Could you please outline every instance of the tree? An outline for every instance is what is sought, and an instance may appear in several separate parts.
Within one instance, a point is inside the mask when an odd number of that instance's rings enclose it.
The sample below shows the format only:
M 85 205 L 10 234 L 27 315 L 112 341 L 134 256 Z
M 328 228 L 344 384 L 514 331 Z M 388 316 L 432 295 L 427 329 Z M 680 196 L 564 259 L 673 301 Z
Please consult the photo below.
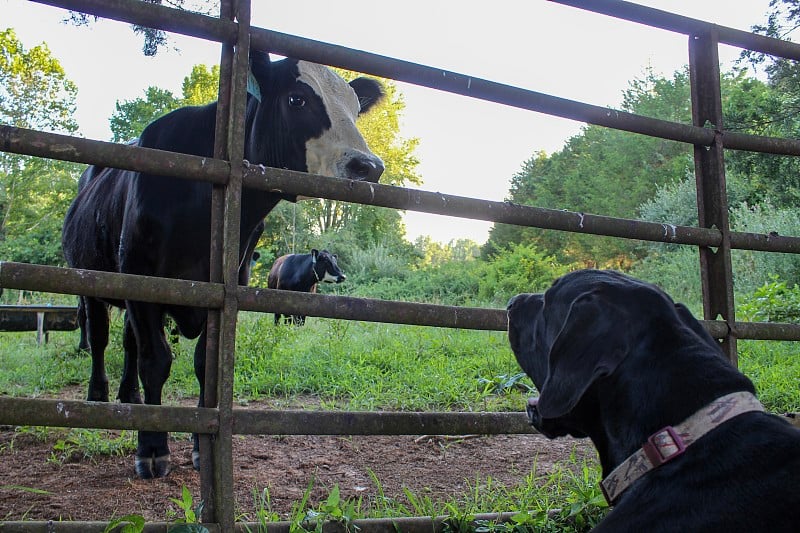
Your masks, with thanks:
M 182 98 L 178 98 L 170 91 L 152 86 L 148 87 L 145 92 L 145 97 L 116 103 L 116 111 L 109 120 L 113 142 L 126 142 L 139 136 L 144 127 L 157 118 L 180 107 L 188 105 L 204 105 L 217 99 L 219 80 L 219 67 L 216 65 L 210 68 L 201 64 L 193 67 L 191 72 L 184 80 L 182 86 Z
M 0 257 L 10 260 L 50 264 L 59 264 L 63 262 L 60 249 L 60 226 L 69 203 L 74 196 L 79 166 L 71 163 L 41 159 L 0 152 Z M 73 117 L 77 87 L 67 77 L 63 69 L 44 43 L 27 51 L 11 29 L 0 32 L 0 122 L 14 126 L 70 134 L 75 133 L 78 127 Z
M 116 111 L 109 120 L 113 142 L 127 142 L 138 137 L 146 126 L 155 119 L 181 106 L 180 102 L 170 91 L 151 86 L 146 89 L 145 97 L 121 102 L 117 101 L 115 107 Z
M 651 199 L 659 189 L 678 182 L 693 174 L 691 147 L 686 144 L 589 125 L 579 134 L 569 139 L 561 150 L 551 155 L 539 152 L 529 159 L 512 179 L 509 200 L 517 203 L 627 218 L 637 218 L 639 206 Z M 587 266 L 626 267 L 646 253 L 634 241 L 535 229 L 495 225 L 483 252 L 485 257 L 511 243 L 532 244 L 555 255 L 563 262 L 580 262 Z M 800 124 L 780 118 L 781 97 L 773 88 L 739 70 L 723 74 L 721 78 L 725 129 L 748 133 L 768 134 L 777 130 L 800 132 Z M 743 199 L 753 204 L 770 195 L 778 206 L 791 205 L 800 189 L 800 161 L 767 155 L 728 151 L 726 155 L 729 173 L 749 177 L 748 197 Z M 682 69 L 669 78 L 648 73 L 644 78 L 633 81 L 623 95 L 623 111 L 683 123 L 691 123 L 690 88 L 687 70 Z
M 800 137 L 800 68 L 796 61 L 743 50 L 739 62 L 763 69 L 768 77 L 767 88 L 750 95 L 752 105 L 746 108 L 746 132 L 795 139 Z M 762 199 L 767 197 L 778 206 L 796 207 L 800 201 L 800 162 L 797 158 L 742 152 L 732 158 L 734 164 L 738 164 L 737 171 L 751 174 L 758 184 L 758 192 Z M 765 24 L 752 27 L 754 32 L 781 39 L 789 39 L 800 26 L 800 0 L 771 0 Z
M 180 105 L 204 105 L 217 100 L 220 75 L 220 69 L 219 65 L 214 65 L 210 68 L 204 64 L 194 65 L 189 76 L 185 77 L 182 86 L 183 99 Z

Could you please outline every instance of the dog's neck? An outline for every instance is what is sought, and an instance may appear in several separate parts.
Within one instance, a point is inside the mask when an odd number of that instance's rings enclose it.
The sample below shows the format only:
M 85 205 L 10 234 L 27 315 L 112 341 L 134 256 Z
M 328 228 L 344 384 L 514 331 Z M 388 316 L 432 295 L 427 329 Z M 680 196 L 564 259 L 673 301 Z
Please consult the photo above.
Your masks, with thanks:
M 619 372 L 596 390 L 602 399 L 603 411 L 587 433 L 597 449 L 604 477 L 640 448 L 649 437 L 666 426 L 677 425 L 719 397 L 738 391 L 755 392 L 752 382 L 734 368 L 728 361 L 717 355 L 709 356 L 705 365 L 695 365 L 698 355 L 687 357 L 685 352 L 662 356 L 661 363 L 643 360 L 631 361 L 626 372 Z M 640 375 L 662 375 L 660 380 L 642 383 Z M 691 377 L 684 370 L 692 366 L 695 370 Z M 639 363 L 648 364 L 648 369 L 636 368 Z
M 751 392 L 739 391 L 719 397 L 676 426 L 667 426 L 649 436 L 640 448 L 626 459 L 604 478 L 600 485 L 606 499 L 610 505 L 632 484 L 653 469 L 677 458 L 684 453 L 687 448 L 707 433 L 731 419 L 745 413 L 764 410 L 763 406 Z

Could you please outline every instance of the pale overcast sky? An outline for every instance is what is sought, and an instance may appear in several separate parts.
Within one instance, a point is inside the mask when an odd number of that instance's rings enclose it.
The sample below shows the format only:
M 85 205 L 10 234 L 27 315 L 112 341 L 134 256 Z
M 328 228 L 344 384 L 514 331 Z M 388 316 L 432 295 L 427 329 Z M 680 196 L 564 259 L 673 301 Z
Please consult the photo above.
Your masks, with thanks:
M 402 3 L 367 2 L 362 0 L 305 0 L 300 10 L 290 4 L 257 0 L 253 1 L 253 25 L 360 49 L 601 106 L 617 107 L 630 80 L 642 76 L 648 67 L 667 76 L 687 63 L 687 37 L 544 1 L 519 0 L 468 3 L 461 0 L 407 0 Z M 401 83 L 397 84 L 407 103 L 400 134 L 422 139 L 418 152 L 424 190 L 502 201 L 507 195 L 510 178 L 535 151 L 556 152 L 566 139 L 580 131 L 579 123 Z M 79 88 L 77 118 L 82 136 L 104 140 L 111 139 L 108 123 L 116 101 L 142 97 L 147 86 L 154 85 L 180 93 L 182 80 L 196 63 L 215 64 L 219 59 L 219 44 L 177 36 L 171 41 L 176 49 L 160 52 L 154 59 L 141 55 L 142 40 L 124 24 L 103 20 L 87 29 L 61 24 L 66 11 L 22 0 L 0 0 L 0 28 L 12 27 L 28 49 L 45 41 Z M 641 0 L 641 4 L 744 30 L 764 22 L 769 0 Z M 443 242 L 468 237 L 480 243 L 486 240 L 490 223 L 408 212 L 406 219 L 409 240 L 424 234 Z M 725 68 L 740 50 L 722 45 L 720 52 Z

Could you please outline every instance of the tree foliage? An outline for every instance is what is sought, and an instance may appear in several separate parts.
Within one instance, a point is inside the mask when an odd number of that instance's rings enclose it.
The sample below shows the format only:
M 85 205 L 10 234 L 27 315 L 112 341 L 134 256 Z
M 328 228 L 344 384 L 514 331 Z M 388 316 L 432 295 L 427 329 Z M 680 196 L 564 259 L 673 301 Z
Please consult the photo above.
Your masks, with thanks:
M 569 140 L 561 150 L 551 155 L 539 152 L 529 159 L 512 179 L 509 200 L 517 203 L 627 218 L 637 218 L 643 205 L 654 199 L 659 191 L 683 183 L 692 187 L 685 193 L 695 201 L 693 164 L 690 145 L 589 125 Z M 790 96 L 777 85 L 760 81 L 741 68 L 722 75 L 724 127 L 729 130 L 754 134 L 793 137 L 800 135 L 800 120 L 787 113 L 786 102 Z M 628 267 L 648 252 L 631 241 L 544 230 L 495 225 L 484 249 L 485 255 L 512 243 L 532 243 L 557 256 L 563 262 L 575 261 L 588 266 Z M 728 174 L 747 183 L 739 200 L 754 205 L 768 197 L 778 207 L 795 206 L 800 198 L 800 163 L 795 159 L 762 154 L 728 151 L 726 157 Z M 623 95 L 622 109 L 637 114 L 687 124 L 691 123 L 690 83 L 686 68 L 668 78 L 649 72 L 643 78 L 632 81 Z M 664 222 L 681 224 L 696 207 L 680 205 L 680 212 L 673 212 L 679 219 Z
M 0 257 L 9 260 L 50 264 L 59 264 L 63 262 L 60 249 L 60 229 L 64 214 L 74 194 L 79 170 L 77 165 L 65 162 L 41 159 L 0 152 Z M 77 87 L 67 77 L 63 69 L 44 43 L 26 50 L 12 29 L 0 32 L 0 122 L 14 126 L 68 134 L 76 133 L 77 124 L 73 117 Z
M 193 67 L 189 75 L 184 78 L 182 85 L 182 97 L 178 98 L 171 91 L 153 86 L 147 87 L 144 98 L 137 98 L 116 103 L 114 113 L 109 120 L 113 142 L 126 142 L 139 136 L 144 127 L 157 118 L 180 107 L 190 105 L 204 105 L 217 99 L 219 80 L 219 66 L 215 65 L 210 67 L 200 64 Z

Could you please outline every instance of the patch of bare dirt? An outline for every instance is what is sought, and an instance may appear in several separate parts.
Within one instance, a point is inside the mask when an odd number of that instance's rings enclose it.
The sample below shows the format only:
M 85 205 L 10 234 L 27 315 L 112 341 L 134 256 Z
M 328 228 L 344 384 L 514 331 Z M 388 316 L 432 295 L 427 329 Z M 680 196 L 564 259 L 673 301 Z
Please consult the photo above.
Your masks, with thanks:
M 436 501 L 446 501 L 474 490 L 476 483 L 491 477 L 494 483 L 510 487 L 523 483 L 526 475 L 535 470 L 538 475 L 545 475 L 572 454 L 593 459 L 595 455 L 588 441 L 562 439 L 551 441 L 539 435 L 504 435 L 452 440 L 437 438 L 418 439 L 412 436 L 343 437 L 331 436 L 236 436 L 233 445 L 236 506 L 241 517 L 254 520 L 256 507 L 252 493 L 268 487 L 273 511 L 286 519 L 313 479 L 312 505 L 324 500 L 336 484 L 344 497 L 362 497 L 365 503 L 381 495 L 405 502 L 403 488 Z M 101 456 L 69 462 L 48 461 L 54 450 L 55 434 L 44 441 L 29 433 L 21 433 L 8 426 L 0 428 L 0 520 L 105 520 L 131 513 L 140 514 L 150 521 L 170 521 L 179 509 L 169 498 L 180 498 L 182 486 L 190 488 L 195 502 L 199 501 L 199 476 L 191 466 L 191 442 L 185 438 L 171 439 L 173 469 L 167 478 L 140 481 L 133 473 L 133 456 Z M 369 472 L 376 474 L 380 487 L 375 483 Z

